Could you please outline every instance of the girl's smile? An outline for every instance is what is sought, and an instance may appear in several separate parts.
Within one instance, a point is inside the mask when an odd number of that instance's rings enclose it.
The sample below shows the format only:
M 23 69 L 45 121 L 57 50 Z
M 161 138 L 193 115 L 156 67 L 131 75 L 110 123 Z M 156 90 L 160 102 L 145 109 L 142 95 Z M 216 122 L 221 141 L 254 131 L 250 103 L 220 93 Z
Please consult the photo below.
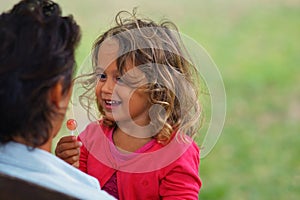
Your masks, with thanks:
M 103 107 L 106 111 L 111 112 L 112 110 L 113 109 L 121 105 L 122 101 L 110 100 L 103 100 L 104 104 Z

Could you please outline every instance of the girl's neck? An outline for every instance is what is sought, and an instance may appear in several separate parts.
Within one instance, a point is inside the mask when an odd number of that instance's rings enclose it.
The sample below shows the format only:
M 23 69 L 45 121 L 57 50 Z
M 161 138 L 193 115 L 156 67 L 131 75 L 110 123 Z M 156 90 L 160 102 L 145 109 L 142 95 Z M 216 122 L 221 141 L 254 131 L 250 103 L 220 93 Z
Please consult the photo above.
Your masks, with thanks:
M 135 152 L 146 144 L 151 140 L 152 140 L 152 137 L 142 138 L 138 138 L 128 134 L 118 127 L 117 126 L 113 133 L 113 141 L 116 147 L 123 151 L 128 152 Z

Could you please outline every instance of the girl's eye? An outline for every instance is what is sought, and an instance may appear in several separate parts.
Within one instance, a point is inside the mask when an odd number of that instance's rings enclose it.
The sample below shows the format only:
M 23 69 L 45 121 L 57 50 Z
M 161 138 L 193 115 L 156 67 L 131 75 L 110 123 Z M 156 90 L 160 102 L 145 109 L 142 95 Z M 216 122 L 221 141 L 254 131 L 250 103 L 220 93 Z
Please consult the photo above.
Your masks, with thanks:
M 106 74 L 100 73 L 102 74 L 98 74 L 97 76 L 100 81 L 105 81 L 107 77 Z
M 120 77 L 116 77 L 116 82 L 119 84 L 124 84 L 124 80 Z

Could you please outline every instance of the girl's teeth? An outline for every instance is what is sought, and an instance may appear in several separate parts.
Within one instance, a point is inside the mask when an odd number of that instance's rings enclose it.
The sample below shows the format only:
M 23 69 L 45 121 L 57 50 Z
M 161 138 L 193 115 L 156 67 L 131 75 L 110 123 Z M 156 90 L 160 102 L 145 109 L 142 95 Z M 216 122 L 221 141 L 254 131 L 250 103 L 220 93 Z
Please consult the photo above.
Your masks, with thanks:
M 118 104 L 118 101 L 114 101 L 113 100 L 109 101 L 105 101 L 106 103 L 111 105 L 114 104 Z

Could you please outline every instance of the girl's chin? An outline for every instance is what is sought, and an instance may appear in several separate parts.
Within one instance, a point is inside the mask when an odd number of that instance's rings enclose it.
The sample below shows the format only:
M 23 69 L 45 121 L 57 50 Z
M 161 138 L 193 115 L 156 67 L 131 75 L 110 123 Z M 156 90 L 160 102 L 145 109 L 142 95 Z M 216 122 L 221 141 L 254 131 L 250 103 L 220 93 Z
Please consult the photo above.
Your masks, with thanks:
M 106 113 L 105 112 L 105 117 L 106 119 L 111 121 L 115 121 L 114 117 L 110 114 Z
M 126 121 L 131 120 L 131 118 L 127 118 L 129 119 L 119 116 L 112 116 L 112 114 L 109 115 L 105 114 L 105 118 L 110 121 L 117 122 Z
M 115 121 L 114 122 L 118 121 L 118 116 L 114 116 L 111 112 L 105 112 L 105 118 L 111 121 Z

